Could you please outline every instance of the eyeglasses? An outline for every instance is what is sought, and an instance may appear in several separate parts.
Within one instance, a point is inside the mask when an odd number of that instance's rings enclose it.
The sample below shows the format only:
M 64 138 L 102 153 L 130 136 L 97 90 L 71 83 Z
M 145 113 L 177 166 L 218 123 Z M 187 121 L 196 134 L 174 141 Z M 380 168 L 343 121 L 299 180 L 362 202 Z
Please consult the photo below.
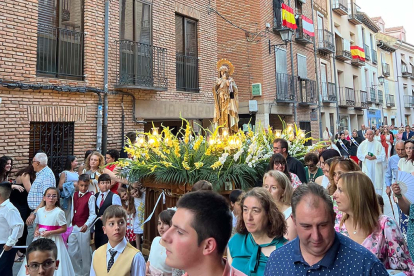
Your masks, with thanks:
M 279 166 L 285 166 L 286 164 L 287 163 L 278 162 L 274 162 L 274 166 L 278 167 Z
M 44 197 L 49 198 L 57 198 L 57 195 L 47 195 Z
M 55 261 L 51 260 L 46 260 L 45 262 L 41 263 L 31 263 L 27 265 L 29 271 L 31 272 L 35 272 L 39 270 L 39 269 L 41 265 L 44 270 L 51 268 Z

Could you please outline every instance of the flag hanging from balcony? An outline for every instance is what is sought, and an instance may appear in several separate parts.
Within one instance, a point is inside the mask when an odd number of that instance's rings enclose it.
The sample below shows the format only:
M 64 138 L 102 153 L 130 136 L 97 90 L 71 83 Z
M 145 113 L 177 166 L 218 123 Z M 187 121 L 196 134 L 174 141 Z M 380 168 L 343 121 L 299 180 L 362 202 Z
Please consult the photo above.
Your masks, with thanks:
M 308 35 L 312 37 L 314 36 L 314 27 L 313 22 L 312 20 L 308 18 L 303 15 L 302 16 L 301 15 L 302 19 L 303 32 Z
M 351 51 L 351 54 L 353 59 L 358 59 L 362 61 L 365 61 L 365 54 L 364 49 L 358 46 L 352 46 L 350 47 Z
M 297 29 L 297 27 L 294 14 L 292 8 L 282 3 L 282 25 L 288 28 L 293 29 Z

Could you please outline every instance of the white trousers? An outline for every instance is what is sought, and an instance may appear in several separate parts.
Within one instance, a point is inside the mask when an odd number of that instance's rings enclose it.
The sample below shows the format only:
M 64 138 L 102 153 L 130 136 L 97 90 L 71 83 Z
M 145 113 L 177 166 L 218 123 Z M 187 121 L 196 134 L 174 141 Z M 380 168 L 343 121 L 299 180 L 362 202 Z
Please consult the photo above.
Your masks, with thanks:
M 76 276 L 89 276 L 90 269 L 92 260 L 92 253 L 90 245 L 90 233 L 89 229 L 84 233 L 79 232 L 81 228 L 77 226 L 73 226 L 73 230 L 68 239 L 68 252 L 73 265 L 73 267 Z

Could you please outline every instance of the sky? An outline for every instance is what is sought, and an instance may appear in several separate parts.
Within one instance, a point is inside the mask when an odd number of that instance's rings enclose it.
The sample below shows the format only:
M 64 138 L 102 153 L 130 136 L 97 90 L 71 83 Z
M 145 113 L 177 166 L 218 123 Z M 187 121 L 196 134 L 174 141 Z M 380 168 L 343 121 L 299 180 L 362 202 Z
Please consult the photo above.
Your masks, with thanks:
M 411 44 L 414 44 L 414 0 L 357 0 L 356 3 L 361 7 L 362 11 L 368 14 L 368 16 L 373 17 L 381 16 L 385 22 L 385 27 L 387 28 L 399 26 L 404 26 L 406 33 L 406 41 Z

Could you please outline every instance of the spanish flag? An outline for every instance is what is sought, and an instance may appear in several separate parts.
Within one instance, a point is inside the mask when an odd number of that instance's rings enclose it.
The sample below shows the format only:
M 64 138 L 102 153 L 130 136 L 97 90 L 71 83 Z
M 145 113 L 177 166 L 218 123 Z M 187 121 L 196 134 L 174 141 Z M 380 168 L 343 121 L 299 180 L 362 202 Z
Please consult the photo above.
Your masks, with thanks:
M 282 25 L 288 28 L 293 29 L 297 29 L 297 26 L 295 21 L 295 17 L 292 8 L 282 3 Z
M 351 51 L 351 54 L 353 59 L 358 59 L 362 61 L 365 61 L 365 56 L 364 49 L 358 46 L 352 46 L 350 47 Z

